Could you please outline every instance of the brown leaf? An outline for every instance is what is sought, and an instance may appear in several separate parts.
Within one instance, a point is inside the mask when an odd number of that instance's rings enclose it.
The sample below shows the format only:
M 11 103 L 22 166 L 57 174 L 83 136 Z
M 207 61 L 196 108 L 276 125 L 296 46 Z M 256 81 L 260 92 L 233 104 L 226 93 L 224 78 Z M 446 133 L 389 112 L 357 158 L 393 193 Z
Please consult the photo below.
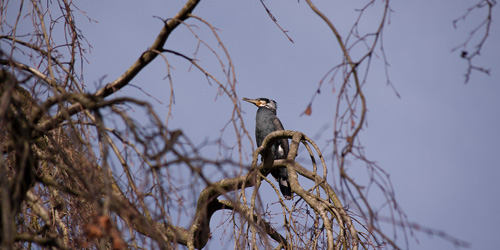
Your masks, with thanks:
M 126 244 L 120 236 L 116 229 L 111 232 L 112 244 L 112 246 L 113 250 L 119 250 L 124 249 L 126 248 Z
M 93 224 L 89 224 L 91 225 L 87 225 L 85 228 L 86 233 L 89 238 L 101 238 L 103 235 L 103 233 L 101 229 L 97 226 Z
M 311 105 L 309 105 L 304 112 L 305 115 L 310 116 L 312 114 L 312 110 Z
M 100 227 L 101 227 L 107 231 L 110 229 L 111 223 L 109 216 L 105 215 L 103 215 L 98 217 L 97 221 Z

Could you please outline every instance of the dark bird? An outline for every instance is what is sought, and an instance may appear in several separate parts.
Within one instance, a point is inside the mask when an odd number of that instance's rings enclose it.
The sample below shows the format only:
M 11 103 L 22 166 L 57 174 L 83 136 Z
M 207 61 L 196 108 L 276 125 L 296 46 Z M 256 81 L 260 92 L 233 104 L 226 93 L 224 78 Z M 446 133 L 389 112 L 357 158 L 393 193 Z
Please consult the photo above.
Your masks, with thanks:
M 243 100 L 252 103 L 258 107 L 258 110 L 256 114 L 256 127 L 255 131 L 257 146 L 260 147 L 267 135 L 275 131 L 284 130 L 283 126 L 279 119 L 276 117 L 277 107 L 277 103 L 273 100 L 262 98 L 253 99 L 243 98 Z M 288 172 L 286 168 L 279 168 L 273 170 L 271 173 L 274 178 L 278 181 L 281 192 L 286 199 L 292 199 L 292 194 L 288 177 Z M 288 139 L 284 138 L 276 141 L 271 147 L 271 151 L 274 155 L 274 159 L 286 159 L 289 151 L 289 144 Z

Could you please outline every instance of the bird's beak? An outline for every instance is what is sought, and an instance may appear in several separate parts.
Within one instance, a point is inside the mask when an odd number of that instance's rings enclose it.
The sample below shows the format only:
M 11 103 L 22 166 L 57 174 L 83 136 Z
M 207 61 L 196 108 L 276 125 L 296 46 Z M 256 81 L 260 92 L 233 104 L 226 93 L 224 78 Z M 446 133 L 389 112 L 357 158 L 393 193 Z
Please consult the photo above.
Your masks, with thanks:
M 259 101 L 256 99 L 243 98 L 242 100 L 245 101 L 252 103 L 257 106 L 259 106 Z

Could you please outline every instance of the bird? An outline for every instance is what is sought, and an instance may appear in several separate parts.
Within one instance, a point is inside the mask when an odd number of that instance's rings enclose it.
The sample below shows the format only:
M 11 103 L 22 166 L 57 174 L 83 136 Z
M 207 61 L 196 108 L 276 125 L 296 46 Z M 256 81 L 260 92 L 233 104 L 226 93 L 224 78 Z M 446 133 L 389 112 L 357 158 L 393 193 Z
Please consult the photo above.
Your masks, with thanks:
M 257 106 L 255 135 L 257 144 L 257 148 L 261 146 L 266 136 L 275 131 L 284 130 L 284 128 L 277 116 L 277 105 L 276 101 L 265 98 L 259 98 L 255 99 L 243 98 L 242 100 L 253 104 Z M 271 172 L 272 176 L 278 181 L 281 193 L 285 199 L 292 199 L 292 193 L 289 181 L 287 168 L 281 167 L 281 168 L 275 169 Z M 271 147 L 271 151 L 274 159 L 286 159 L 289 151 L 289 143 L 287 138 L 276 140 Z

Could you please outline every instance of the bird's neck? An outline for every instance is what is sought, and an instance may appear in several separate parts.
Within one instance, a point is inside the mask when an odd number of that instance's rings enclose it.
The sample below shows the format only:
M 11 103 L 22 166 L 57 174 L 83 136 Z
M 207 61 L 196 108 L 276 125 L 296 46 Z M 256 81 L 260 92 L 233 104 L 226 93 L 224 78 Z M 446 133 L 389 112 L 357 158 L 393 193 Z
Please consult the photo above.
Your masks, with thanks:
M 276 116 L 276 112 L 277 113 L 275 109 L 270 109 L 266 107 L 259 107 L 258 112 L 271 112 L 275 114 Z

